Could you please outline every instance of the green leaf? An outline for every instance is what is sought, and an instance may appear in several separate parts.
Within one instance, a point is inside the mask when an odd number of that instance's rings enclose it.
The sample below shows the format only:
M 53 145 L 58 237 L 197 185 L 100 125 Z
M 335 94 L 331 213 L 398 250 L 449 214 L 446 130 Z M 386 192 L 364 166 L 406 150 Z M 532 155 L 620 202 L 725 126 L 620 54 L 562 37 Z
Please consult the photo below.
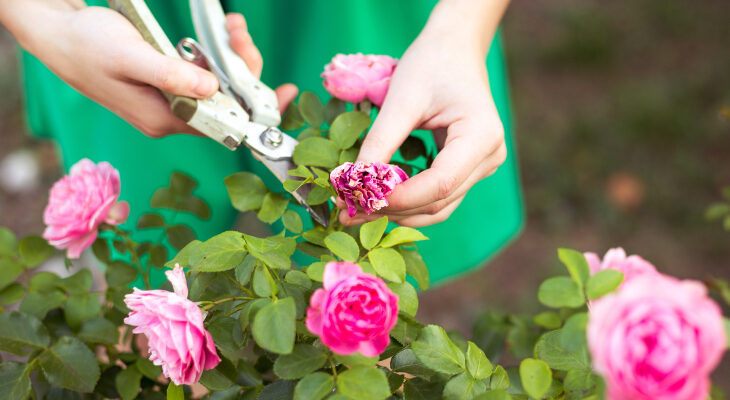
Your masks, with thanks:
M 561 329 L 560 342 L 563 348 L 570 352 L 575 352 L 582 349 L 583 347 L 584 351 L 587 346 L 586 331 L 588 320 L 588 316 L 586 312 L 581 312 L 572 315 L 567 319 L 562 329 Z
M 538 290 L 538 298 L 541 303 L 549 307 L 558 308 L 565 307 L 576 308 L 582 306 L 585 302 L 582 291 L 578 284 L 570 278 L 561 276 L 548 279 L 541 284 Z
M 425 240 L 429 239 L 419 231 L 413 228 L 407 227 L 396 227 L 380 242 L 379 247 L 391 247 L 399 244 Z
M 430 282 L 428 269 L 420 254 L 417 250 L 412 250 L 401 248 L 400 252 L 406 264 L 406 273 L 414 278 L 421 290 L 427 290 L 430 286 Z
M 334 97 L 333 97 L 327 102 L 324 113 L 326 122 L 331 125 L 336 117 L 342 113 L 346 112 L 346 103 Z
M 726 347 L 730 349 L 730 319 L 726 318 L 728 317 L 723 317 L 723 322 L 725 329 L 727 338 L 726 343 Z
M 231 387 L 235 383 L 238 376 L 238 373 L 235 366 L 226 358 L 222 357 L 220 363 L 213 369 L 205 370 L 201 376 L 199 383 L 201 384 L 211 391 L 221 391 L 226 390 Z
M 265 195 L 260 209 L 257 215 L 260 220 L 268 224 L 272 224 L 280 218 L 286 209 L 289 202 L 289 200 L 280 194 L 270 192 Z
M 142 375 L 133 364 L 132 365 L 121 371 L 115 376 L 115 386 L 122 400 L 131 400 L 137 397 L 139 392 Z
M 90 269 L 81 269 L 76 273 L 68 277 L 61 279 L 56 282 L 57 286 L 69 294 L 85 294 L 92 290 L 93 278 Z
M 495 369 L 490 380 L 490 389 L 495 390 L 506 390 L 510 387 L 510 383 L 509 376 L 505 369 L 502 366 L 498 365 Z
M 150 206 L 154 208 L 165 208 L 170 209 L 177 210 L 178 202 L 178 198 L 176 194 L 168 187 L 161 187 L 156 190 L 150 200 Z
M 409 136 L 403 143 L 400 148 L 400 152 L 403 159 L 408 161 L 413 160 L 421 156 L 427 156 L 427 150 L 424 142 L 419 138 L 415 136 Z
M 368 257 L 377 274 L 385 279 L 398 283 L 402 283 L 405 279 L 406 267 L 403 257 L 395 250 L 388 248 L 378 248 L 369 252 Z
M 319 98 L 312 92 L 305 91 L 299 96 L 298 109 L 305 121 L 315 128 L 319 128 L 324 121 L 324 113 L 325 109 Z
M 488 390 L 479 396 L 475 397 L 475 400 L 511 400 L 512 398 L 509 393 L 504 390 L 500 389 L 494 390 Z
M 166 232 L 168 240 L 172 246 L 178 250 L 182 250 L 187 244 L 196 239 L 195 234 L 192 229 L 185 225 L 179 224 L 166 228 Z
M 408 400 L 442 400 L 442 393 L 444 389 L 443 385 L 437 381 L 431 382 L 421 378 L 413 378 L 405 381 L 404 386 L 404 398 Z
M 106 277 L 107 284 L 111 287 L 119 287 L 128 285 L 136 279 L 138 272 L 136 268 L 121 261 L 115 261 L 107 264 Z
M 264 386 L 256 398 L 258 400 L 288 400 L 293 399 L 296 382 L 284 380 L 278 380 Z
M 281 130 L 296 130 L 301 128 L 305 123 L 303 118 L 296 103 L 291 103 L 288 107 L 281 124 Z
M 590 275 L 590 268 L 583 254 L 574 250 L 563 248 L 558 249 L 558 257 L 566 267 L 572 278 L 580 287 L 583 287 L 586 283 Z
M 354 400 L 380 400 L 385 399 L 390 396 L 390 390 L 386 376 L 381 370 L 370 367 L 365 367 L 359 366 L 345 371 L 338 375 L 337 384 L 338 392 Z
M 197 260 L 191 262 L 190 267 L 192 270 L 204 272 L 215 272 L 226 271 L 234 268 L 242 262 L 247 253 L 246 248 L 247 243 L 240 232 L 232 231 L 226 231 L 211 238 L 197 246 L 196 252 L 203 255 Z
M 416 315 L 418 308 L 418 297 L 415 289 L 408 281 L 403 283 L 388 283 L 387 285 L 398 297 L 398 310 L 404 312 L 409 315 L 414 316 Z
M 167 260 L 167 250 L 164 246 L 160 245 L 155 245 L 150 248 L 149 254 L 149 258 L 148 263 L 152 266 L 158 268 L 162 268 Z
M 586 287 L 586 296 L 591 300 L 595 300 L 617 289 L 624 279 L 624 274 L 620 271 L 612 269 L 607 269 L 605 270 L 599 271 L 591 276 L 588 280 Z
M 552 372 L 546 363 L 540 360 L 527 358 L 521 362 L 519 370 L 522 385 L 527 394 L 536 399 L 541 399 L 551 386 L 552 380 Z
M 116 326 L 108 320 L 103 318 L 96 318 L 84 322 L 78 335 L 80 339 L 88 343 L 96 343 L 112 345 L 118 344 L 119 336 L 119 332 Z
M 191 177 L 184 173 L 176 171 L 171 174 L 169 187 L 173 193 L 179 196 L 187 196 L 191 194 L 197 185 L 197 182 Z
M 14 256 L 18 250 L 18 244 L 17 239 L 13 232 L 8 229 L 4 227 L 0 227 L 0 255 Z
M 255 267 L 256 261 L 255 257 L 249 254 L 244 259 L 235 269 L 235 276 L 237 281 L 242 285 L 247 285 L 250 281 Z
M 327 356 L 323 351 L 309 344 L 300 343 L 296 345 L 290 354 L 280 356 L 276 360 L 273 367 L 275 375 L 283 379 L 299 379 L 321 368 L 327 362 Z
M 97 238 L 92 245 L 92 249 L 93 253 L 100 262 L 107 263 L 110 261 L 110 255 L 111 255 L 109 247 L 105 238 L 97 237 Z
M 334 389 L 334 380 L 331 375 L 321 372 L 317 372 L 312 374 L 308 375 L 303 378 L 296 384 L 294 392 L 293 400 L 321 400 Z
M 304 272 L 297 270 L 292 270 L 287 272 L 285 276 L 285 281 L 304 288 L 306 289 L 310 289 L 312 285 L 312 281 Z
M 494 367 L 485 354 L 477 345 L 470 341 L 469 340 L 465 359 L 467 370 L 475 379 L 485 379 L 492 374 Z
M 333 232 L 324 239 L 325 246 L 337 256 L 344 260 L 353 262 L 357 261 L 359 254 L 359 248 L 356 241 L 351 236 L 344 232 Z
M 60 307 L 66 302 L 66 297 L 60 290 L 49 290 L 51 291 L 39 292 L 31 292 L 24 298 L 19 308 L 20 311 L 38 318 L 44 318 L 47 312 L 55 308 Z
M 26 364 L 15 362 L 5 362 L 0 365 L 0 391 L 4 400 L 28 400 L 31 389 L 30 372 L 31 368 L 28 368 Z
M 301 218 L 298 213 L 292 210 L 287 210 L 282 217 L 282 221 L 286 229 L 293 233 L 297 234 L 302 233 L 303 227 L 303 223 Z
M 64 336 L 39 356 L 39 362 L 47 379 L 51 385 L 85 393 L 93 391 L 100 374 L 99 366 L 93 353 L 80 341 L 74 337 Z
M 584 399 L 594 394 L 598 385 L 598 378 L 593 374 L 591 370 L 569 370 L 566 375 L 563 383 L 563 387 L 566 393 L 566 398 L 569 400 L 573 400 Z
M 469 400 L 486 391 L 486 384 L 480 380 L 473 379 L 468 373 L 460 373 L 449 380 L 444 387 L 443 398 L 446 400 Z
M 188 196 L 181 199 L 180 203 L 178 205 L 178 210 L 191 213 L 201 219 L 206 220 L 210 218 L 211 211 L 207 203 L 203 199 L 193 196 Z
M 324 239 L 327 235 L 327 233 L 321 230 L 317 229 L 311 229 L 303 232 L 303 238 L 309 242 L 315 244 L 319 246 L 325 247 Z
M 184 267 L 190 267 L 195 262 L 197 262 L 201 259 L 203 255 L 200 250 L 202 242 L 198 240 L 194 240 L 189 243 L 181 250 L 178 253 L 172 260 L 164 264 L 165 267 L 172 268 L 177 264 Z
M 36 267 L 51 256 L 53 255 L 54 249 L 47 241 L 40 236 L 36 235 L 31 235 L 22 239 L 19 244 L 19 250 L 21 261 L 27 266 L 31 268 Z
M 278 292 L 278 288 L 276 284 L 267 267 L 260 264 L 255 267 L 253 275 L 253 283 L 252 287 L 254 291 L 258 296 L 263 297 L 269 297 L 276 294 Z
M 341 114 L 335 118 L 331 126 L 329 134 L 330 139 L 341 149 L 347 149 L 353 146 L 362 133 L 370 126 L 371 121 L 369 115 L 361 111 L 352 111 Z
M 224 181 L 231 201 L 234 208 L 242 212 L 253 210 L 260 208 L 262 204 L 265 195 L 269 192 L 262 180 L 255 174 L 248 172 L 239 172 L 226 177 Z
M 306 179 L 314 179 L 314 176 L 312 172 L 309 168 L 304 165 L 298 165 L 297 168 L 288 171 L 287 173 L 291 176 L 298 177 Z
M 418 359 L 426 366 L 436 371 L 452 375 L 465 371 L 465 354 L 452 342 L 442 327 L 434 325 L 428 325 L 422 329 L 420 336 L 415 342 L 411 343 L 411 347 Z
M 287 298 L 276 300 L 259 310 L 254 319 L 252 333 L 257 344 L 264 349 L 279 354 L 288 354 L 292 352 L 295 338 L 295 324 L 296 306 L 293 298 L 287 296 Z
M 7 258 L 0 258 L 0 288 L 4 287 L 16 280 L 24 270 L 23 265 L 11 259 Z
M 318 205 L 324 203 L 332 197 L 332 193 L 329 189 L 318 186 L 314 186 L 308 195 L 306 200 L 308 205 Z
M 560 316 L 556 313 L 551 311 L 547 311 L 539 314 L 534 317 L 533 320 L 536 324 L 547 329 L 557 329 L 561 327 L 562 323 Z
M 283 183 L 283 187 L 287 192 L 292 193 L 296 191 L 302 186 L 307 183 L 305 180 L 300 180 L 286 179 Z
M 360 228 L 360 240 L 362 245 L 365 249 L 369 250 L 376 246 L 382 237 L 383 233 L 384 233 L 388 223 L 388 216 L 384 216 L 376 220 L 363 224 Z
M 345 355 L 333 354 L 336 361 L 349 367 L 361 366 L 365 366 L 370 367 L 374 365 L 379 361 L 379 357 L 367 357 L 357 352 L 349 355 Z
M 302 140 L 295 148 L 293 154 L 293 161 L 299 165 L 318 166 L 326 168 L 333 168 L 338 165 L 339 157 L 339 151 L 335 143 L 330 140 L 320 137 L 312 137 Z
M 434 371 L 425 366 L 415 355 L 412 349 L 406 347 L 391 358 L 390 367 L 395 372 L 401 372 L 422 377 L 429 377 L 433 375 Z
M 141 374 L 150 379 L 155 380 L 159 378 L 162 373 L 162 367 L 153 364 L 153 362 L 148 359 L 143 357 L 139 357 L 135 363 L 136 368 Z
M 154 213 L 146 213 L 141 216 L 138 221 L 137 225 L 137 229 L 159 228 L 163 227 L 167 224 L 164 219 L 160 214 Z
M 0 306 L 14 303 L 22 299 L 26 292 L 26 288 L 22 285 L 18 283 L 13 283 L 0 290 Z
M 306 272 L 307 276 L 314 281 L 319 282 L 323 282 L 323 278 L 324 268 L 326 264 L 325 262 L 316 262 L 307 267 Z
M 39 292 L 51 290 L 56 288 L 56 283 L 61 279 L 57 275 L 51 272 L 45 271 L 39 271 L 33 275 L 30 281 L 29 287 L 29 291 L 34 292 Z
M 167 389 L 166 396 L 167 400 L 184 400 L 184 392 L 183 387 L 182 385 L 178 386 L 174 382 L 170 381 L 170 382 Z
M 538 341 L 535 347 L 535 355 L 539 358 L 544 361 L 552 368 L 558 370 L 586 369 L 590 369 L 590 362 L 587 350 L 584 346 L 576 352 L 572 352 L 565 349 L 561 342 L 561 330 L 546 332 Z
M 714 203 L 708 207 L 705 213 L 705 218 L 709 220 L 715 220 L 723 217 L 730 212 L 730 204 L 724 203 Z
M 359 151 L 358 147 L 355 147 L 340 151 L 339 162 L 340 165 L 349 162 L 355 162 L 357 158 Z
M 64 315 L 67 322 L 70 327 L 75 330 L 79 329 L 84 322 L 93 318 L 98 317 L 101 312 L 101 304 L 97 294 L 88 293 L 72 295 L 67 299 L 64 310 Z

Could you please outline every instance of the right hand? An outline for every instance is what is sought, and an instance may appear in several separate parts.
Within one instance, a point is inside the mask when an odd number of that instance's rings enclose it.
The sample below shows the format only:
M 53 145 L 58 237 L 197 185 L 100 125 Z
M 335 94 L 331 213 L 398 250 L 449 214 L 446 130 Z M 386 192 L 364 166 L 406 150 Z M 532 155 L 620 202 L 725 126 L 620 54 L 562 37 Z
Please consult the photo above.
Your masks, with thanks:
M 211 97 L 218 89 L 218 79 L 210 72 L 183 60 L 165 56 L 153 48 L 124 16 L 110 9 L 98 7 L 85 7 L 77 10 L 54 14 L 59 18 L 51 18 L 43 22 L 46 27 L 28 35 L 29 50 L 62 79 L 82 93 L 110 110 L 150 137 L 161 137 L 176 133 L 200 134 L 171 112 L 169 104 L 159 91 L 201 99 Z M 231 46 L 244 60 L 254 75 L 260 76 L 263 63 L 261 56 L 247 31 L 245 22 L 241 14 L 230 14 L 227 18 L 227 26 L 231 39 Z M 287 83 L 276 90 L 282 112 L 297 95 L 297 88 Z

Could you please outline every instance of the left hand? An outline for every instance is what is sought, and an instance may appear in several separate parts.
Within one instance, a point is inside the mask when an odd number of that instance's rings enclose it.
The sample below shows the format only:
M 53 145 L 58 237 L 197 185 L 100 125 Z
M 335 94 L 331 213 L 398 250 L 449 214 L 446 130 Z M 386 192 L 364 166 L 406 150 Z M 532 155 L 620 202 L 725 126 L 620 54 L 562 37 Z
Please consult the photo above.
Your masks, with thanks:
M 340 213 L 340 221 L 346 225 L 356 225 L 387 215 L 390 220 L 405 226 L 425 226 L 444 221 L 458 206 L 467 192 L 474 184 L 493 173 L 505 161 L 507 152 L 504 137 L 504 130 L 492 98 L 486 71 L 484 53 L 477 48 L 471 49 L 468 41 L 457 33 L 452 34 L 442 30 L 432 31 L 424 30 L 404 54 L 395 71 L 382 107 L 360 150 L 358 160 L 388 163 L 395 152 L 414 129 L 432 130 L 440 151 L 430 168 L 416 175 L 397 187 L 389 198 L 389 206 L 368 216 L 361 211 L 351 218 L 345 213 Z M 341 208 L 345 204 L 338 199 L 338 204 Z

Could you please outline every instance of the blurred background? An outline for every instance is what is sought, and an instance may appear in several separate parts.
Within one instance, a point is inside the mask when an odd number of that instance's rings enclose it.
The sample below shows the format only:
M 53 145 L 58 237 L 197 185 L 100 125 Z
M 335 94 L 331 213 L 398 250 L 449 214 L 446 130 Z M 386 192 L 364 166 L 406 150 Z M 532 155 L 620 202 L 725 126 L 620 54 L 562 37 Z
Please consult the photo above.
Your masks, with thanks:
M 707 221 L 704 216 L 707 206 L 721 199 L 721 188 L 730 182 L 730 4 L 727 0 L 643 0 L 612 2 L 593 0 L 533 0 L 512 2 L 503 25 L 512 90 L 512 100 L 528 220 L 522 235 L 482 270 L 423 293 L 419 319 L 469 334 L 474 319 L 486 309 L 508 312 L 529 312 L 539 308 L 535 293 L 540 282 L 551 275 L 564 273 L 555 251 L 560 246 L 603 254 L 610 247 L 623 246 L 629 254 L 639 254 L 665 272 L 684 278 L 730 278 L 730 232 L 724 231 L 721 223 Z M 40 232 L 48 188 L 60 175 L 53 144 L 32 139 L 25 133 L 14 40 L 4 29 L 0 32 L 0 224 L 22 234 Z M 727 358 L 715 375 L 717 382 L 730 394 L 730 362 Z

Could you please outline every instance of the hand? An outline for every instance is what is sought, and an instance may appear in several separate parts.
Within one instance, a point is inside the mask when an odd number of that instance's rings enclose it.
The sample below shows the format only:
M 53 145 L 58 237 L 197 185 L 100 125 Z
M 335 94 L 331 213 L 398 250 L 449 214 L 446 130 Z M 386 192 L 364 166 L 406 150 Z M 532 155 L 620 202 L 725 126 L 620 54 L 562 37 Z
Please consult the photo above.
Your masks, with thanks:
M 218 89 L 218 81 L 212 73 L 180 59 L 164 56 L 143 40 L 141 35 L 126 18 L 113 10 L 97 7 L 78 7 L 71 10 L 52 9 L 42 1 L 30 1 L 25 9 L 14 8 L 15 17 L 32 21 L 31 15 L 40 8 L 43 28 L 38 28 L 38 21 L 34 21 L 31 29 L 26 29 L 7 13 L 8 20 L 3 21 L 14 34 L 19 30 L 18 40 L 62 79 L 87 96 L 123 118 L 148 136 L 161 137 L 176 133 L 200 134 L 171 112 L 168 103 L 158 90 L 201 99 L 212 96 Z M 244 60 L 254 74 L 260 76 L 263 63 L 261 56 L 247 31 L 244 18 L 239 13 L 227 16 L 227 26 L 231 39 L 231 46 Z M 287 83 L 276 90 L 282 111 L 297 96 L 297 88 Z M 9 7 L 10 2 L 6 1 L 2 6 Z
M 430 168 L 416 175 L 397 187 L 389 198 L 389 206 L 369 216 L 360 211 L 351 219 L 344 213 L 340 213 L 340 221 L 346 225 L 355 225 L 387 215 L 391 221 L 407 226 L 425 226 L 443 221 L 454 211 L 470 188 L 477 182 L 493 173 L 504 161 L 507 153 L 504 138 L 504 131 L 491 96 L 484 59 L 485 54 L 476 49 L 468 51 L 470 46 L 459 33 L 450 34 L 451 30 L 429 30 L 427 26 L 401 59 L 394 73 L 383 106 L 370 131 L 365 138 L 358 157 L 362 161 L 374 161 L 387 163 L 398 148 L 414 129 L 432 130 L 437 144 L 441 150 Z

